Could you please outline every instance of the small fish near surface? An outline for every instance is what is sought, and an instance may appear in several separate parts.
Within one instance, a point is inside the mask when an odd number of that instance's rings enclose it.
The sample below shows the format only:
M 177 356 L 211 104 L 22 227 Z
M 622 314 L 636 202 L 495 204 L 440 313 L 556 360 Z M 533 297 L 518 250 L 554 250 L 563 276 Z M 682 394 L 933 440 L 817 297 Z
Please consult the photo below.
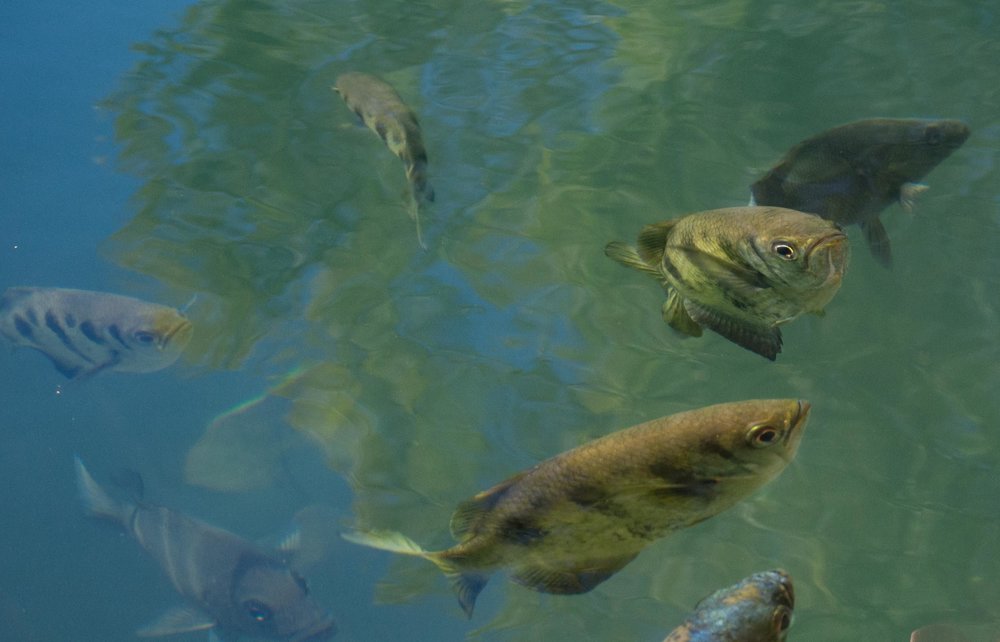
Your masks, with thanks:
M 793 146 L 767 174 L 751 186 L 751 204 L 780 206 L 816 214 L 842 225 L 858 223 L 874 256 L 883 267 L 890 267 L 892 259 L 888 236 L 879 216 L 880 212 L 893 202 L 899 202 L 905 210 L 911 211 L 914 198 L 928 187 L 917 182 L 964 143 L 970 134 L 969 127 L 956 119 L 883 119 L 857 121 L 824 131 Z
M 459 505 L 451 520 L 451 532 L 460 543 L 443 551 L 426 551 L 404 535 L 389 531 L 352 532 L 342 535 L 351 542 L 423 558 L 433 562 L 451 581 L 462 609 L 471 617 L 477 596 L 495 570 L 508 569 L 515 582 L 537 591 L 556 594 L 576 594 L 588 592 L 623 568 L 648 545 L 665 535 L 708 519 L 742 500 L 781 473 L 796 453 L 811 408 L 806 401 L 790 400 L 754 400 L 714 405 L 657 419 L 607 435 L 544 461 Z
M 418 239 L 423 246 L 420 230 L 418 209 L 420 204 L 434 201 L 435 195 L 427 177 L 428 158 L 420 126 L 414 113 L 402 100 L 398 93 L 386 82 L 374 76 L 358 72 L 345 72 L 338 77 L 333 88 L 343 99 L 349 108 L 374 132 L 382 139 L 392 153 L 403 161 L 406 176 L 411 187 L 414 204 L 411 215 L 417 226 Z
M 151 372 L 165 368 L 175 362 L 189 342 L 192 334 L 192 324 L 182 313 L 173 308 L 115 294 L 62 288 L 14 287 L 7 289 L 0 298 L 0 334 L 17 346 L 27 346 L 45 354 L 61 374 L 73 380 L 103 371 L 136 372 Z
M 77 481 L 83 503 L 90 514 L 117 523 L 136 539 L 143 549 L 160 564 L 175 588 L 191 605 L 170 610 L 152 624 L 139 630 L 139 636 L 152 637 L 202 630 L 219 630 L 222 634 L 298 642 L 317 642 L 330 639 L 336 631 L 332 617 L 311 598 L 306 582 L 278 554 L 269 552 L 234 534 L 170 509 L 138 501 L 126 501 L 113 498 L 92 477 L 77 457 L 75 461 Z
M 791 577 L 781 569 L 756 573 L 731 586 L 718 590 L 699 602 L 691 615 L 665 638 L 664 642 L 784 642 L 791 624 L 794 605 L 794 592 Z
M 607 244 L 605 254 L 619 263 L 648 274 L 660 281 L 668 295 L 662 310 L 663 320 L 683 335 L 700 336 L 705 327 L 741 346 L 773 361 L 782 348 L 780 326 L 807 312 L 820 314 L 839 289 L 850 256 L 846 235 L 832 223 L 814 215 L 778 207 L 734 207 L 698 212 L 642 228 L 635 248 L 619 241 Z

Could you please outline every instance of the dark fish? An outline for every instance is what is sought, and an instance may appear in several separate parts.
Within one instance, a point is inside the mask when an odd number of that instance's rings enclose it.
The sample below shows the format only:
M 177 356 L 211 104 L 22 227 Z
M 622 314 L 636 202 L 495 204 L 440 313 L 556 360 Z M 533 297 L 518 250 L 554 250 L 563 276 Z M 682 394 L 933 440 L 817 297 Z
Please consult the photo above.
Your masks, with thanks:
M 403 161 L 406 175 L 411 187 L 415 203 L 434 202 L 434 191 L 427 178 L 428 159 L 420 126 L 414 113 L 389 84 L 374 76 L 358 72 L 347 72 L 339 76 L 333 89 L 341 96 L 349 108 L 361 118 L 365 125 L 377 134 L 392 152 Z M 420 234 L 418 211 L 415 206 L 410 212 L 417 225 L 418 239 Z
M 719 590 L 700 601 L 691 615 L 667 636 L 664 642 L 784 642 L 791 623 L 794 605 L 794 595 L 791 577 L 781 569 L 754 574 L 731 586 Z
M 908 211 L 912 210 L 913 198 L 928 187 L 917 182 L 963 144 L 970 134 L 969 128 L 958 120 L 890 119 L 869 119 L 854 122 L 827 130 L 797 144 L 762 178 L 751 186 L 751 204 L 780 206 L 816 214 L 842 225 L 857 223 L 861 228 L 875 258 L 885 267 L 891 266 L 891 251 L 887 233 L 879 218 L 880 212 L 896 200 Z
M 80 378 L 105 370 L 125 372 L 150 372 L 162 369 L 175 362 L 191 338 L 192 327 L 187 318 L 176 309 L 120 295 L 72 289 L 27 287 L 11 287 L 0 298 L 0 334 L 17 346 L 26 346 L 40 351 L 52 361 L 58 371 L 69 378 Z
M 832 223 L 814 215 L 777 207 L 736 207 L 699 212 L 642 228 L 638 238 L 638 250 L 621 242 L 608 243 L 605 254 L 620 263 L 656 277 L 667 291 L 667 300 L 662 309 L 663 318 L 671 327 L 685 335 L 700 336 L 704 326 L 737 344 L 773 361 L 781 350 L 782 340 L 779 327 L 806 312 L 820 313 L 837 292 L 848 264 L 849 248 L 845 235 Z
M 298 642 L 317 642 L 330 639 L 336 630 L 333 620 L 310 596 L 306 583 L 283 559 L 233 534 L 170 509 L 141 502 L 128 502 L 114 499 L 100 487 L 77 457 L 75 461 L 77 481 L 84 505 L 92 515 L 113 521 L 124 527 L 161 566 L 178 592 L 190 603 L 191 607 L 173 609 L 152 624 L 138 631 L 141 636 L 157 636 L 216 628 L 231 634 Z
M 560 594 L 586 593 L 631 562 L 647 545 L 669 533 L 708 519 L 745 498 L 779 474 L 792 459 L 798 447 L 809 412 L 809 403 L 795 400 L 756 400 L 715 405 L 662 418 L 615 432 L 544 461 L 461 504 L 452 517 L 450 530 L 459 543 L 444 551 L 428 552 L 402 534 L 391 532 L 356 532 L 343 535 L 351 542 L 424 558 L 438 566 L 451 579 L 461 607 L 471 616 L 477 596 L 495 570 L 509 568 L 514 581 L 536 591 Z

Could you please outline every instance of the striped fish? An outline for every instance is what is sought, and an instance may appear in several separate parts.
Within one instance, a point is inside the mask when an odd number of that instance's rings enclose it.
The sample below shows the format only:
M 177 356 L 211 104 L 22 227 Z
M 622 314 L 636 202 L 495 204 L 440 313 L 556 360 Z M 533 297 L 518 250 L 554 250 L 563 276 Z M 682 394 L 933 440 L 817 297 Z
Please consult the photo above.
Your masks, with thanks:
M 155 622 L 139 630 L 141 637 L 154 637 L 215 628 L 231 636 L 249 636 L 255 639 L 284 640 L 295 642 L 317 642 L 330 639 L 337 630 L 333 619 L 311 596 L 305 581 L 277 554 L 262 549 L 235 534 L 167 508 L 146 503 L 124 501 L 111 497 L 91 476 L 80 459 L 76 457 L 75 464 L 78 487 L 85 507 L 92 516 L 109 520 L 123 527 L 162 568 L 177 591 L 188 600 L 190 606 L 171 609 Z
M 13 287 L 7 289 L 0 298 L 0 334 L 17 346 L 26 346 L 40 351 L 50 359 L 58 371 L 70 379 L 85 377 L 104 370 L 127 372 L 152 372 L 169 366 L 177 359 L 191 338 L 192 327 L 187 318 L 176 309 L 128 297 L 107 293 L 61 288 Z

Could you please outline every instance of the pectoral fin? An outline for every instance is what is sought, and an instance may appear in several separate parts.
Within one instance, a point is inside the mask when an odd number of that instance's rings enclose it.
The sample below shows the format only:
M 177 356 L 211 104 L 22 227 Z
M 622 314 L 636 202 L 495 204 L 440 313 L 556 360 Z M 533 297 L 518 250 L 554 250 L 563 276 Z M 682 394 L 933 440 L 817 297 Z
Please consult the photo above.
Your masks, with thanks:
M 638 553 L 630 553 L 625 555 L 594 559 L 560 565 L 550 565 L 540 562 L 518 567 L 512 575 L 513 581 L 537 591 L 555 594 L 578 594 L 588 592 L 620 570 L 635 558 Z
M 901 185 L 899 198 L 900 204 L 905 211 L 912 213 L 915 200 L 918 196 L 929 188 L 926 184 L 914 183 L 908 182 Z
M 861 228 L 872 254 L 879 264 L 886 268 L 891 268 L 892 260 L 890 242 L 884 226 L 877 217 L 860 223 Z
M 216 622 L 210 618 L 204 613 L 190 607 L 176 607 L 167 611 L 151 623 L 137 630 L 136 634 L 141 637 L 157 637 L 210 629 L 216 626 Z
M 665 322 L 675 330 L 681 333 L 689 336 L 698 337 L 703 334 L 701 326 L 693 320 L 684 306 L 683 298 L 675 290 L 671 288 L 668 293 L 667 299 L 662 308 L 662 315 Z
M 731 341 L 768 359 L 774 361 L 781 350 L 782 341 L 780 329 L 776 326 L 769 326 L 762 324 L 754 324 L 743 320 L 737 319 L 713 309 L 707 308 L 690 300 L 684 300 L 685 308 L 695 322 L 710 329 Z

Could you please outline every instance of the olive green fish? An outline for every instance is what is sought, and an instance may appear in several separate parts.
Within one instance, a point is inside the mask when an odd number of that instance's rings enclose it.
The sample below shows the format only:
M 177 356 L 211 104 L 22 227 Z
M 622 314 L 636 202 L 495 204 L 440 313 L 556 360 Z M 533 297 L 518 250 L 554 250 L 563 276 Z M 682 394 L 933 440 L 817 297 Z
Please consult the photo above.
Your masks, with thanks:
M 103 371 L 150 372 L 162 369 L 174 363 L 187 345 L 192 335 L 192 325 L 184 315 L 174 308 L 115 294 L 62 288 L 13 287 L 7 289 L 0 298 L 0 334 L 17 346 L 26 346 L 40 351 L 49 358 L 60 373 L 71 379 L 85 377 Z
M 879 218 L 880 212 L 893 202 L 899 202 L 906 211 L 911 211 L 914 198 L 928 187 L 917 182 L 962 145 L 970 134 L 969 128 L 961 121 L 944 119 L 869 119 L 854 122 L 827 130 L 797 144 L 763 177 L 751 186 L 751 204 L 780 206 L 816 214 L 842 225 L 858 223 L 874 256 L 885 267 L 891 266 L 891 249 L 887 233 Z
M 665 322 L 684 335 L 701 336 L 703 326 L 745 348 L 774 361 L 781 349 L 782 339 L 779 327 L 806 312 L 820 313 L 837 292 L 848 264 L 849 248 L 846 237 L 834 224 L 814 215 L 779 207 L 736 207 L 699 212 L 644 227 L 638 236 L 637 249 L 618 241 L 607 244 L 605 254 L 620 263 L 656 277 L 668 293 L 662 312 Z
M 791 623 L 794 605 L 794 593 L 791 577 L 783 570 L 771 570 L 754 574 L 731 586 L 719 590 L 700 601 L 691 615 L 667 636 L 664 642 L 784 642 Z
M 411 214 L 417 226 L 418 239 L 423 246 L 420 234 L 418 207 L 421 202 L 434 202 L 435 195 L 427 177 L 428 158 L 420 126 L 414 113 L 389 84 L 374 76 L 358 72 L 347 72 L 339 76 L 333 88 L 343 99 L 349 108 L 363 121 L 365 125 L 378 135 L 392 152 L 403 161 L 406 176 L 411 187 L 414 203 Z
M 661 418 L 609 434 L 546 460 L 461 504 L 452 517 L 450 530 L 459 543 L 445 550 L 430 553 L 400 533 L 371 531 L 344 534 L 348 541 L 430 560 L 450 578 L 462 609 L 471 617 L 477 596 L 493 572 L 506 567 L 515 582 L 537 591 L 559 594 L 577 594 L 589 591 L 631 562 L 647 545 L 672 532 L 703 521 L 736 504 L 779 474 L 791 461 L 797 450 L 811 406 L 806 401 L 785 399 L 724 403 Z

